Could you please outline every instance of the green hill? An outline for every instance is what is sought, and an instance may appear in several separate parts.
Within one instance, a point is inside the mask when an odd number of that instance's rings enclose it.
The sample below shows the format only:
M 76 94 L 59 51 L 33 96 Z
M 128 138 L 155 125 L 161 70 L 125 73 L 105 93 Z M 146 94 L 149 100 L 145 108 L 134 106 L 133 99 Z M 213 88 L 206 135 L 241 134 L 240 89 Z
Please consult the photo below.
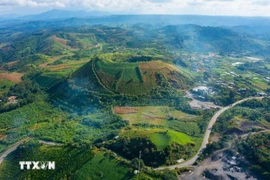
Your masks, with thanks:
M 154 89 L 160 89 L 168 87 L 183 90 L 189 87 L 192 83 L 191 79 L 187 77 L 176 67 L 170 64 L 161 61 L 139 62 L 132 63 L 128 62 L 116 62 L 106 59 L 101 59 L 96 57 L 79 69 L 73 73 L 71 77 L 64 82 L 54 87 L 53 91 L 57 92 L 56 88 L 61 91 L 69 87 L 75 88 L 76 87 L 81 90 L 94 91 L 100 93 L 133 96 L 147 94 Z
M 192 84 L 192 78 L 187 76 L 184 72 L 180 71 L 177 67 L 167 63 L 158 60 L 146 62 L 118 62 L 96 57 L 77 70 L 66 79 L 55 85 L 48 90 L 52 98 L 53 104 L 61 107 L 69 111 L 74 111 L 83 112 L 87 110 L 91 111 L 95 107 L 100 105 L 106 107 L 110 104 L 121 105 L 122 102 L 140 105 L 149 103 L 150 102 L 155 105 L 167 105 L 170 103 L 170 99 L 175 99 L 178 90 L 187 90 Z
M 184 89 L 188 87 L 190 83 L 188 78 L 183 75 L 175 66 L 165 63 L 161 61 L 139 62 L 134 63 L 122 62 L 113 62 L 113 61 L 96 58 L 97 59 L 92 60 L 92 69 L 99 83 L 107 90 L 117 94 L 123 94 L 133 96 L 144 94 L 148 93 L 155 88 L 160 88 L 164 87 L 169 84 L 173 87 L 179 89 Z

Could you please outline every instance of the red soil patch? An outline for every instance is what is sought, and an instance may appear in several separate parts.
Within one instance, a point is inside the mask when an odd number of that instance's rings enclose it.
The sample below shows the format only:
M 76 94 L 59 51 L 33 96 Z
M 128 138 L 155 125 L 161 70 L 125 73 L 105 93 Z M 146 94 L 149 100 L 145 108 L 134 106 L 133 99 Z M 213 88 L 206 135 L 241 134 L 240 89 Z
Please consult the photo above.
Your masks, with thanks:
M 3 140 L 7 138 L 7 135 L 1 134 L 0 135 L 0 140 Z
M 142 69 L 155 70 L 160 69 L 165 66 L 161 66 L 164 64 L 160 61 L 152 61 L 150 62 L 143 62 L 139 64 L 140 68 Z
M 114 86 L 117 80 L 115 77 L 102 72 L 103 71 L 97 71 L 97 74 L 103 85 L 112 90 L 114 89 Z
M 163 61 L 158 60 L 157 61 L 143 62 L 142 61 L 139 65 L 141 69 L 159 70 L 168 72 L 175 71 L 179 71 L 176 67 L 170 64 L 162 62 Z
M 61 43 L 63 45 L 67 45 L 67 40 L 57 37 L 54 35 L 53 37 L 54 41 Z
M 21 82 L 21 77 L 25 74 L 21 73 L 0 73 L 0 80 L 8 80 L 12 81 L 16 83 Z
M 156 80 L 155 73 L 158 72 L 160 72 L 167 76 L 173 75 L 171 74 L 174 72 L 179 72 L 179 70 L 177 68 L 170 64 L 162 62 L 163 61 L 157 60 L 159 61 L 144 62 L 140 63 L 139 66 L 141 70 L 144 82 L 147 82 L 147 77 L 145 76 L 151 77 L 155 82 Z
M 58 37 L 54 35 L 53 38 L 54 41 L 57 42 L 58 42 L 63 45 L 66 49 L 71 50 L 73 50 L 73 48 L 67 45 L 67 41 L 69 41 Z
M 162 116 L 157 116 L 145 114 L 142 115 L 147 119 L 152 119 L 150 120 L 155 119 L 164 119 L 164 117 Z
M 138 108 L 128 107 L 130 106 L 122 107 L 117 106 L 115 107 L 114 108 L 114 112 L 118 114 L 128 114 L 137 113 L 139 109 Z
M 59 65 L 58 65 L 50 67 L 49 69 L 53 71 L 57 71 L 65 69 L 72 69 L 73 67 L 69 65 L 63 64 Z

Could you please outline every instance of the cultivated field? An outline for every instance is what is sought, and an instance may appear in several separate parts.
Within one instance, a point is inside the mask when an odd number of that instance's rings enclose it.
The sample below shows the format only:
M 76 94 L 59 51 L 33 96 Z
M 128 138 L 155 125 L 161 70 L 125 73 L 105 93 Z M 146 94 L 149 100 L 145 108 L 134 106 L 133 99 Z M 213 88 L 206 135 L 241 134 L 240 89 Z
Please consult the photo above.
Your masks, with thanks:
M 144 94 L 148 92 L 157 87 L 160 79 L 157 78 L 157 74 L 162 74 L 166 77 L 164 81 L 168 81 L 171 84 L 176 88 L 185 88 L 187 85 L 187 78 L 181 74 L 177 68 L 172 65 L 158 61 L 145 62 L 135 63 L 119 62 L 115 62 L 108 60 L 97 60 L 93 63 L 94 65 L 94 69 L 101 83 L 107 88 L 112 91 L 116 93 L 121 93 L 129 95 L 139 95 Z
M 0 73 L 0 81 L 3 80 L 7 80 L 11 81 L 15 83 L 21 82 L 21 77 L 25 74 L 21 73 L 15 73 L 17 72 L 12 73 L 2 72 L 4 73 Z
M 121 115 L 120 116 L 125 120 L 129 120 L 130 125 L 139 124 L 165 125 L 168 123 L 168 119 L 172 118 L 181 121 L 186 121 L 191 122 L 195 120 L 196 116 L 190 115 L 174 109 L 167 106 L 145 106 L 141 107 L 116 107 L 114 108 L 114 112 Z
M 199 118 L 198 116 L 190 115 L 182 112 L 173 108 L 166 106 L 153 106 L 133 107 L 128 107 L 115 107 L 113 112 L 120 115 L 124 120 L 128 120 L 130 124 L 130 128 L 123 129 L 121 132 L 121 136 L 133 138 L 144 137 L 149 138 L 159 149 L 163 149 L 174 142 L 185 145 L 185 144 L 190 143 L 199 144 L 201 135 L 200 130 L 197 123 Z

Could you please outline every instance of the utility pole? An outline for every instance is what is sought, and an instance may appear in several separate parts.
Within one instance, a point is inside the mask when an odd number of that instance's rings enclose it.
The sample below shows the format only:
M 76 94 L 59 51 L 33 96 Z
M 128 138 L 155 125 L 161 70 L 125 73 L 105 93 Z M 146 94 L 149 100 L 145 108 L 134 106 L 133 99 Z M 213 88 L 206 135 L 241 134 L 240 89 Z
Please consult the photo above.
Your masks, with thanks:
M 139 168 L 138 169 L 140 173 L 140 165 L 141 155 L 141 151 L 139 151 Z

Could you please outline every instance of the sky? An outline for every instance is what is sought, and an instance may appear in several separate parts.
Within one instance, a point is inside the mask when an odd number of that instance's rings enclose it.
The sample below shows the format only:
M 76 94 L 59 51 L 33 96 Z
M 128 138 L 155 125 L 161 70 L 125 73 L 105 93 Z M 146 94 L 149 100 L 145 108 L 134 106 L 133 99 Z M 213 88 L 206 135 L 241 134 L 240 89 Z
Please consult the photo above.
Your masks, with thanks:
M 0 0 L 0 14 L 16 14 L 21 15 L 36 14 L 44 12 L 53 9 L 77 10 L 94 11 L 103 11 L 118 14 L 189 14 L 212 15 L 225 15 L 248 16 L 270 16 L 270 0 Z

